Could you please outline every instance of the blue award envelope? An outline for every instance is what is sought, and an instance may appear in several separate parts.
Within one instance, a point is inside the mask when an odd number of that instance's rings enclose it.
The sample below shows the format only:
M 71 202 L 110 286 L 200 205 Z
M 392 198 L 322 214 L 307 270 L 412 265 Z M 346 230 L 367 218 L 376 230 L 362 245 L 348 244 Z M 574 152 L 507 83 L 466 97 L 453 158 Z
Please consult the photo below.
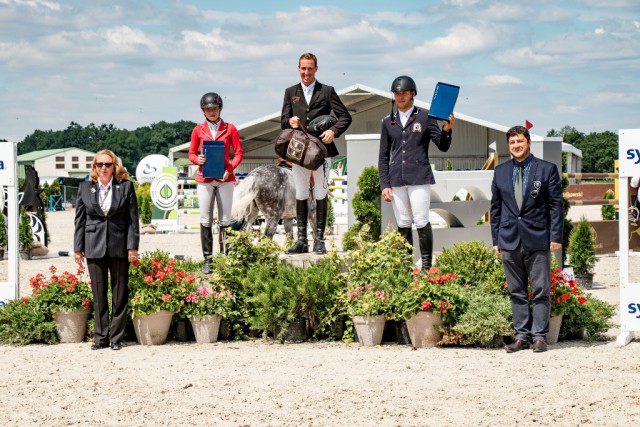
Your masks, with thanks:
M 219 179 L 223 178 L 225 170 L 225 148 L 224 141 L 215 141 L 209 140 L 207 141 L 203 141 L 203 153 L 206 159 L 205 163 L 202 167 L 202 174 L 204 178 L 210 178 Z
M 448 121 L 450 116 L 453 112 L 456 101 L 461 87 L 445 83 L 438 82 L 435 89 L 428 116 L 441 120 L 445 120 Z

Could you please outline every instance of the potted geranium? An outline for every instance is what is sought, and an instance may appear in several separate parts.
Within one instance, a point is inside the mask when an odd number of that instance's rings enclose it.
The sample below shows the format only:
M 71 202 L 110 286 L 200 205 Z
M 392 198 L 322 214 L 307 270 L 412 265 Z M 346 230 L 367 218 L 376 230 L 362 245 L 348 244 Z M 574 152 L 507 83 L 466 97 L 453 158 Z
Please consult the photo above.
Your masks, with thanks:
M 178 313 L 183 305 L 187 285 L 196 281 L 195 276 L 176 266 L 175 260 L 171 259 L 168 253 L 161 251 L 156 251 L 150 254 L 145 254 L 131 264 L 129 275 L 129 308 L 132 318 L 138 342 L 145 345 L 153 345 L 162 344 L 166 341 L 173 314 Z
M 407 321 L 407 326 L 413 347 L 430 347 L 436 345 L 442 338 L 444 326 L 451 327 L 457 317 L 463 312 L 465 299 L 460 286 L 455 283 L 456 275 L 452 273 L 440 275 L 437 267 L 432 267 L 426 275 L 420 275 L 418 269 L 414 270 L 414 281 L 408 284 L 402 289 L 392 295 L 392 302 L 395 312 Z
M 76 274 L 65 271 L 61 274 L 57 274 L 56 266 L 51 266 L 49 270 L 51 274 L 48 279 L 40 273 L 30 279 L 30 283 L 33 290 L 33 296 L 38 297 L 44 307 L 50 311 L 56 323 L 58 338 L 60 342 L 80 342 L 84 340 L 92 299 L 92 292 L 89 284 L 84 277 L 85 267 L 79 267 Z
M 190 320 L 197 343 L 213 343 L 217 341 L 220 323 L 222 318 L 226 316 L 233 309 L 234 297 L 231 291 L 227 290 L 211 290 L 204 286 L 199 286 L 196 282 L 188 283 L 186 296 L 182 312 Z
M 369 282 L 362 285 L 358 285 L 354 288 L 346 293 L 346 302 L 347 312 L 351 317 L 358 336 L 359 343 L 364 346 L 373 346 L 381 344 L 386 318 L 386 314 L 390 311 L 389 294 L 387 291 L 377 288 Z
M 550 318 L 550 329 L 547 338 L 547 344 L 557 344 L 563 317 L 565 314 L 570 315 L 577 315 L 581 309 L 580 305 L 584 304 L 587 300 L 575 279 L 569 279 L 561 269 L 555 267 L 551 272 L 550 301 L 551 299 Z

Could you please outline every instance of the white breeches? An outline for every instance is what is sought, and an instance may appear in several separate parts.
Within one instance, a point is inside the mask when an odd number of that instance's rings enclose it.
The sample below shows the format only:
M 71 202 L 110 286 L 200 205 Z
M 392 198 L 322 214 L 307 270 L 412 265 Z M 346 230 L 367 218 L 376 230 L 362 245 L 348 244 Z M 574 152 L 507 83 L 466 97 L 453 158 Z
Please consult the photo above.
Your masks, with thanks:
M 429 222 L 430 198 L 431 191 L 429 183 L 424 185 L 414 185 L 399 187 L 392 187 L 393 197 L 392 204 L 394 213 L 398 226 L 402 228 L 407 228 L 411 227 L 413 221 L 418 229 L 426 226 Z
M 198 183 L 197 188 L 200 210 L 200 224 L 209 227 L 212 225 L 213 212 L 215 200 L 217 200 L 218 218 L 220 226 L 228 226 L 231 221 L 231 213 L 232 209 L 233 195 L 235 184 L 234 182 L 220 182 L 214 181 L 210 183 Z
M 292 170 L 295 186 L 295 196 L 297 200 L 307 200 L 310 195 L 310 177 L 313 173 L 314 181 L 313 191 L 315 200 L 322 200 L 327 196 L 328 188 L 328 175 L 331 163 L 331 157 L 326 157 L 324 164 L 317 169 L 313 171 L 292 163 Z

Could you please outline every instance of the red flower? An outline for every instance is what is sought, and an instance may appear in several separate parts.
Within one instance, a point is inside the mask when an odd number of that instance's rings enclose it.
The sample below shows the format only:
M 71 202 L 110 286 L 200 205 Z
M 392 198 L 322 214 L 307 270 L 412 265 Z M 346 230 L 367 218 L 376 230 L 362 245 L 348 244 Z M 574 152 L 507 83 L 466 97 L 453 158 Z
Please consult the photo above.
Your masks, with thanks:
M 85 308 L 89 308 L 90 306 L 90 300 L 85 298 L 84 300 L 83 298 L 83 305 Z
M 148 275 L 144 277 L 143 281 L 148 284 L 150 285 L 153 281 L 154 280 L 152 276 Z
M 28 297 L 24 297 L 20 299 L 20 304 L 26 304 L 29 300 L 29 298 Z
M 49 271 L 52 273 L 55 273 L 57 269 L 56 268 L 54 265 L 52 265 L 49 267 Z
M 584 297 L 579 297 L 578 300 L 579 303 L 582 304 L 586 302 L 586 298 Z
M 562 300 L 565 301 L 566 301 L 570 299 L 570 296 L 567 294 L 565 292 L 562 296 Z
M 187 275 L 186 279 L 188 283 L 192 283 L 195 282 L 196 279 L 194 275 L 190 274 L 188 275 Z
M 135 266 L 139 266 L 141 262 L 140 261 L 139 259 L 134 259 L 132 262 L 133 265 Z
M 417 267 L 413 269 L 412 274 L 415 275 L 419 275 L 420 273 L 420 271 Z
M 171 295 L 169 294 L 163 294 L 161 298 L 165 302 L 169 301 L 171 299 Z
M 433 305 L 430 301 L 423 301 L 421 305 L 421 310 L 424 311 L 429 311 L 432 309 Z

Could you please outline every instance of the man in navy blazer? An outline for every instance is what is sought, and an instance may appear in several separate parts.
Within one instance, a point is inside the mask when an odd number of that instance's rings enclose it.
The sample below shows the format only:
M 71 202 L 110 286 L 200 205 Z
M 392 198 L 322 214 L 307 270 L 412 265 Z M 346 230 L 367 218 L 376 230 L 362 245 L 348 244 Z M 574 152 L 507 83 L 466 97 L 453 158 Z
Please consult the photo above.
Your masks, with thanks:
M 549 330 L 550 306 L 550 251 L 561 249 L 563 229 L 563 206 L 561 180 L 556 165 L 537 158 L 530 153 L 531 141 L 529 131 L 524 126 L 513 126 L 506 134 L 512 160 L 496 167 L 492 184 L 491 217 L 491 227 L 494 253 L 501 255 L 510 296 L 516 340 L 506 348 L 508 353 L 530 348 L 533 339 L 533 352 L 547 351 L 546 336 Z M 532 309 L 530 309 L 528 290 L 529 278 L 531 282 Z

